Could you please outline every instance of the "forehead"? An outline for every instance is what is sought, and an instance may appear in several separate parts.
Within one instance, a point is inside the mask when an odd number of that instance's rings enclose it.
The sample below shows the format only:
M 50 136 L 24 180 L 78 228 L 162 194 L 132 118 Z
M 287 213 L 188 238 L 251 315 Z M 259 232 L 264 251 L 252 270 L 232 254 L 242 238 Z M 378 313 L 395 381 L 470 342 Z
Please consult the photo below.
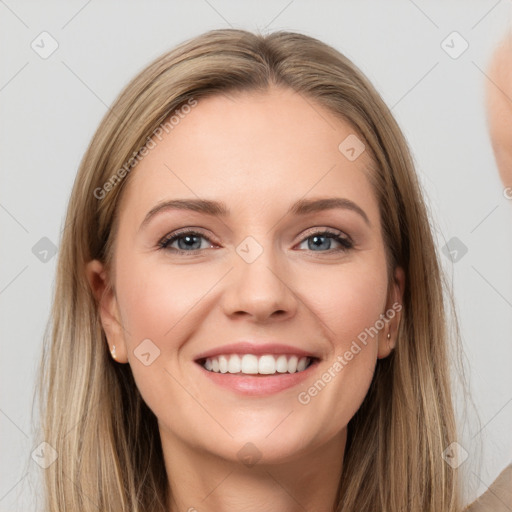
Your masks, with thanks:
M 197 105 L 179 117 L 179 121 L 168 134 L 164 134 L 161 140 L 154 138 L 155 145 L 133 170 L 123 200 L 133 210 L 148 210 L 157 202 L 176 197 L 194 197 L 218 199 L 232 205 L 241 215 L 277 209 L 303 197 L 335 195 L 351 199 L 363 204 L 368 216 L 376 219 L 378 208 L 367 175 L 372 161 L 365 150 L 355 159 L 347 157 L 346 148 L 355 144 L 357 153 L 362 147 L 353 127 L 349 123 L 314 101 L 289 89 L 272 88 L 264 92 L 244 92 L 232 94 L 222 94 L 198 99 Z

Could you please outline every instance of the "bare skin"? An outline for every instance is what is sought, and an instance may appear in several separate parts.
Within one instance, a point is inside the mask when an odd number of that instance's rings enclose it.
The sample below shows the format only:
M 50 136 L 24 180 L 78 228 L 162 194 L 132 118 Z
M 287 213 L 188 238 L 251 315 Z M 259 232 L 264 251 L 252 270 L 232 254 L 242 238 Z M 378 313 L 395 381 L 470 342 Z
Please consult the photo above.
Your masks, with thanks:
M 294 512 L 298 510 L 332 512 L 342 469 L 347 425 L 367 394 L 377 359 L 387 357 L 394 347 L 400 314 L 394 315 L 353 357 L 308 404 L 299 403 L 298 394 L 312 386 L 348 350 L 355 339 L 403 298 L 404 274 L 401 268 L 388 277 L 377 201 L 366 175 L 369 158 L 367 152 L 350 162 L 337 147 L 354 130 L 329 112 L 287 89 L 273 89 L 265 93 L 247 93 L 203 99 L 134 169 L 120 206 L 120 221 L 115 250 L 113 275 L 108 275 L 100 261 L 91 261 L 86 268 L 90 282 L 101 304 L 101 319 L 111 348 L 115 345 L 117 363 L 129 363 L 143 399 L 157 416 L 172 499 L 170 511 L 226 512 L 236 510 Z M 243 339 L 258 342 L 270 339 L 316 353 L 321 358 L 313 374 L 299 385 L 266 396 L 244 396 L 211 382 L 195 359 L 200 352 Z M 176 209 L 161 210 L 140 227 L 149 211 L 162 201 L 181 198 L 222 200 L 232 213 L 223 217 Z M 357 204 L 369 221 L 354 209 L 338 208 L 301 214 L 285 214 L 294 201 L 329 197 L 345 198 Z M 161 353 L 150 366 L 143 365 L 133 353 L 144 339 L 150 339 Z M 183 237 L 160 249 L 159 240 L 183 227 L 201 232 L 191 250 Z M 236 248 L 250 235 L 264 251 L 249 264 Z M 248 442 L 255 446 L 260 458 L 254 466 L 244 465 L 239 452 Z M 347 250 L 331 236 L 313 236 L 326 230 L 352 239 L 353 247 Z
M 501 180 L 504 186 L 504 196 L 512 200 L 512 32 L 509 31 L 494 51 L 487 73 L 489 80 L 486 81 L 486 100 L 487 116 L 492 145 Z M 512 509 L 512 464 L 506 467 L 485 493 L 468 508 L 468 512 L 479 512 L 489 511 L 498 512 Z
M 487 73 L 490 80 L 486 80 L 486 101 L 488 121 L 492 144 L 501 180 L 506 188 L 507 197 L 512 199 L 512 34 L 507 34 L 495 50 Z

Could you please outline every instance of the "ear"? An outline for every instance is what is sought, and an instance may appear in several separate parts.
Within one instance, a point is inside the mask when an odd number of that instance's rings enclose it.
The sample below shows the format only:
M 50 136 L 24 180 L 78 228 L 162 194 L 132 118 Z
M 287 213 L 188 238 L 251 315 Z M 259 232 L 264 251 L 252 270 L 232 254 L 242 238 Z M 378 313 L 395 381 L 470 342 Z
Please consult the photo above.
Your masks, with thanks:
M 383 315 L 385 327 L 379 332 L 378 343 L 378 359 L 387 357 L 396 346 L 397 336 L 403 308 L 403 295 L 405 287 L 405 273 L 402 267 L 396 267 L 394 273 L 393 280 L 389 289 L 386 310 Z
M 126 344 L 124 336 L 124 330 L 121 323 L 118 308 L 117 299 L 112 285 L 110 281 L 110 277 L 103 263 L 98 260 L 91 260 L 86 265 L 86 276 L 93 294 L 96 300 L 98 311 L 103 329 L 106 335 L 111 354 L 115 345 L 115 361 L 125 364 L 128 360 L 126 356 Z

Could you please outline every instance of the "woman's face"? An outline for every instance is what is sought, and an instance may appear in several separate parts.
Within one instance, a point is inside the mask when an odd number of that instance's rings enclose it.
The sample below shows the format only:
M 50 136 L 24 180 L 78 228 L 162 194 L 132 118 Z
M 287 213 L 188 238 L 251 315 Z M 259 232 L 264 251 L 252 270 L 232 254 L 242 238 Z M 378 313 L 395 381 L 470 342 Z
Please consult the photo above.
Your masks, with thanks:
M 377 201 L 365 173 L 371 161 L 350 127 L 322 107 L 289 90 L 275 88 L 265 93 L 246 93 L 202 99 L 155 145 L 135 168 L 122 198 L 111 280 L 115 293 L 103 290 L 101 318 L 111 348 L 115 343 L 118 363 L 129 363 L 141 395 L 158 419 L 164 448 L 175 443 L 235 461 L 247 456 L 266 461 L 291 460 L 330 442 L 344 441 L 345 427 L 361 404 L 371 382 L 377 358 L 388 356 L 396 336 L 400 288 L 396 284 L 388 297 L 388 277 Z M 302 372 L 289 373 L 305 353 L 315 357 L 312 365 Z M 223 357 L 210 362 L 219 373 L 204 369 L 202 357 L 211 351 Z M 89 263 L 89 275 L 102 275 L 99 262 Z M 261 371 L 269 374 L 238 373 Z

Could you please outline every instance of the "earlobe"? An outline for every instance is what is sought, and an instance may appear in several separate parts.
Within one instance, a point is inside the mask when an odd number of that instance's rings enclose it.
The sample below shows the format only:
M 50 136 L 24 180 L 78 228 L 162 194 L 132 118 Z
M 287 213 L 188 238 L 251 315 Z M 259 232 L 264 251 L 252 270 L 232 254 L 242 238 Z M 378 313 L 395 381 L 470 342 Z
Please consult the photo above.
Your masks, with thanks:
M 399 327 L 401 319 L 401 314 L 403 307 L 403 296 L 405 288 L 405 273 L 402 267 L 396 267 L 392 284 L 389 291 L 388 298 L 384 315 L 385 319 L 385 328 L 379 333 L 378 344 L 378 352 L 377 356 L 379 359 L 387 357 L 396 346 Z
M 377 359 L 382 359 L 388 357 L 391 353 L 395 345 L 391 337 L 391 332 L 384 333 L 379 334 Z
M 109 351 L 117 362 L 127 362 L 124 335 L 123 329 L 121 325 L 118 311 L 117 300 L 106 269 L 103 263 L 98 260 L 91 260 L 86 265 L 86 274 L 92 293 L 95 298 L 97 308 L 101 323 L 109 345 Z

